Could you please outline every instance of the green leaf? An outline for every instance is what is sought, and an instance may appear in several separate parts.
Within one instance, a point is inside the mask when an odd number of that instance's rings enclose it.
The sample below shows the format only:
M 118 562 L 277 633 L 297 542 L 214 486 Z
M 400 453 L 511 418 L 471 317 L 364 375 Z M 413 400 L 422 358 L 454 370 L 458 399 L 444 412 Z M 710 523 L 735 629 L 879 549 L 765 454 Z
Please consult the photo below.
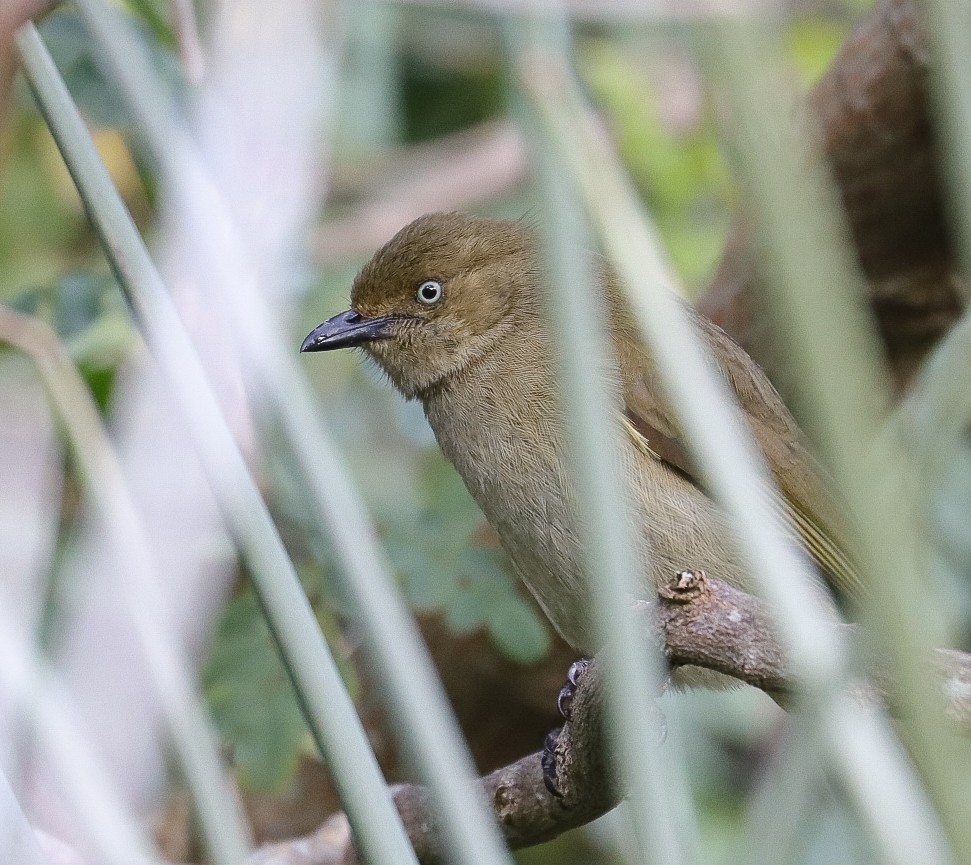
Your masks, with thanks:
M 129 120 L 122 95 L 115 85 L 104 78 L 98 66 L 92 41 L 77 12 L 71 9 L 63 9 L 49 16 L 41 25 L 41 33 L 74 98 L 85 117 L 97 126 L 108 127 L 125 127 Z
M 102 75 L 95 52 L 94 44 L 77 11 L 70 8 L 64 8 L 53 13 L 40 24 L 40 31 L 79 108 L 87 119 L 97 126 L 127 129 L 132 126 L 126 103 L 116 85 Z M 155 71 L 166 86 L 177 88 L 184 86 L 184 79 L 179 60 L 174 52 L 175 40 L 170 28 L 164 20 L 152 14 L 152 7 L 158 5 L 154 0 L 143 0 L 137 4 L 139 16 L 131 16 L 130 22 L 144 37 Z
M 529 604 L 514 592 L 504 593 L 490 611 L 488 626 L 490 636 L 498 648 L 511 659 L 522 664 L 531 664 L 542 660 L 550 650 L 551 640 L 549 629 L 546 623 Z
M 286 673 L 273 648 L 269 633 L 252 591 L 246 590 L 228 602 L 219 626 L 211 655 L 203 674 L 205 692 L 218 729 L 223 739 L 230 747 L 243 784 L 248 789 L 266 791 L 280 790 L 292 776 L 302 753 L 307 729 Z
M 581 73 L 598 104 L 602 106 L 611 134 L 638 190 L 657 221 L 657 226 L 690 295 L 705 284 L 720 257 L 727 227 L 732 185 L 715 133 L 715 125 L 708 106 L 700 102 L 694 114 L 677 123 L 664 117 L 662 92 L 641 55 L 603 38 L 584 41 L 578 60 Z M 657 63 L 673 62 L 660 52 Z
M 446 624 L 453 633 L 461 635 L 472 633 L 480 628 L 485 622 L 485 613 L 481 599 L 472 591 L 459 591 L 445 611 L 445 618 Z
M 791 28 L 788 39 L 790 56 L 801 81 L 807 88 L 827 70 L 846 37 L 847 27 L 844 23 L 814 16 L 798 20 Z

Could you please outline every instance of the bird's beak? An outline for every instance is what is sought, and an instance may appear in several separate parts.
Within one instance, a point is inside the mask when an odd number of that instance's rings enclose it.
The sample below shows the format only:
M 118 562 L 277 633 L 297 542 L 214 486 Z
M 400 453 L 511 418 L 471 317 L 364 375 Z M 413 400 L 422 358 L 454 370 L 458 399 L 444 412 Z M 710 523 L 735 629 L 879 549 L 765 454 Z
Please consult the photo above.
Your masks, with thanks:
M 354 310 L 347 310 L 327 320 L 315 328 L 302 343 L 301 352 L 316 352 L 342 348 L 359 346 L 377 340 L 389 338 L 393 335 L 389 326 L 394 320 L 394 316 L 383 316 L 375 318 L 366 318 Z

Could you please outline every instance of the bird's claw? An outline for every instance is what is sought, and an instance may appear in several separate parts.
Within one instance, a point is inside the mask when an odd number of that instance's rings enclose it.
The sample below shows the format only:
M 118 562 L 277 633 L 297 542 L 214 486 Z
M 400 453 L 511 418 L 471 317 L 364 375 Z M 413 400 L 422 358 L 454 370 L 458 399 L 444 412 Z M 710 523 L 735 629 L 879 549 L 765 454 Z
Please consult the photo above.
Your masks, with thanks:
M 557 786 L 557 762 L 556 747 L 562 726 L 551 731 L 546 738 L 541 759 L 544 785 L 551 794 L 562 799 L 563 795 Z M 567 680 L 559 692 L 557 699 L 557 707 L 560 714 L 567 722 L 571 719 L 573 698 L 582 677 L 589 663 L 588 659 L 580 659 L 572 663 L 567 674 Z
M 561 689 L 557 698 L 557 708 L 562 717 L 567 721 L 571 720 L 572 702 L 578 685 L 589 664 L 588 659 L 579 659 L 571 664 L 567 674 L 567 680 Z
M 563 728 L 559 727 L 552 730 L 547 734 L 541 758 L 541 763 L 544 785 L 551 795 L 557 798 L 564 798 L 557 786 L 557 762 L 556 747 L 559 735 Z

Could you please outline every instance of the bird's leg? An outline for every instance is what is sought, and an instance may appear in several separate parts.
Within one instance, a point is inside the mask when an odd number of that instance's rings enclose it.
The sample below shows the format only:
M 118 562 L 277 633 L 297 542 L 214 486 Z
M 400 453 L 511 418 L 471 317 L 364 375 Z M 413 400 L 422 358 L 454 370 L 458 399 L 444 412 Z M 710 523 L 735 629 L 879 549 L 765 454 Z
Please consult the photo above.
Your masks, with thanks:
M 545 740 L 541 762 L 543 773 L 544 785 L 550 793 L 558 798 L 562 798 L 562 794 L 557 786 L 557 763 L 556 746 L 562 726 L 550 731 Z M 572 702 L 581 677 L 586 670 L 589 663 L 589 659 L 579 659 L 571 664 L 567 674 L 567 680 L 561 689 L 557 698 L 557 709 L 567 723 L 571 718 Z

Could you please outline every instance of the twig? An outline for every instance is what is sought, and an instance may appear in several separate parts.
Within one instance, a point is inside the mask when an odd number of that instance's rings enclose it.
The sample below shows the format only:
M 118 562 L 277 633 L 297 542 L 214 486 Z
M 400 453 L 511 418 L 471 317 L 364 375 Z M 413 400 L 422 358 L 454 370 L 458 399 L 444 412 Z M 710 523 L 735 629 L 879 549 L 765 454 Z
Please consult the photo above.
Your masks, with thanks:
M 510 193 L 522 182 L 526 173 L 526 154 L 521 134 L 509 123 L 490 123 L 401 152 L 394 162 L 399 174 L 381 183 L 368 183 L 369 187 L 380 189 L 380 194 L 364 201 L 346 216 L 323 224 L 318 230 L 314 242 L 314 255 L 318 263 L 324 265 L 365 256 L 383 243 L 403 225 L 430 211 L 466 209 Z

